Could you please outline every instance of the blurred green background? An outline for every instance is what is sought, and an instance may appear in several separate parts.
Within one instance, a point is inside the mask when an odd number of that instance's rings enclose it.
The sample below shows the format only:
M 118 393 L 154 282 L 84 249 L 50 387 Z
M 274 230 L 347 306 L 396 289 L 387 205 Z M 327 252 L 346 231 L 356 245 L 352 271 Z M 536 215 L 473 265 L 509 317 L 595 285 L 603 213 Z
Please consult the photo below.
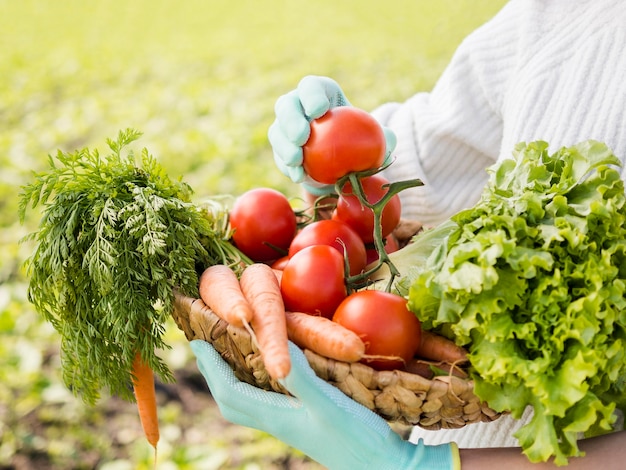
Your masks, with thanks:
M 0 469 L 88 469 L 117 470 L 154 468 L 151 449 L 142 436 L 133 405 L 108 396 L 92 409 L 68 391 L 60 380 L 57 334 L 38 318 L 25 297 L 26 285 L 22 264 L 34 247 L 18 243 L 38 222 L 36 212 L 22 225 L 17 220 L 17 193 L 58 149 L 70 151 L 87 146 L 105 149 L 105 139 L 130 126 L 145 133 L 137 144 L 159 159 L 172 177 L 181 177 L 193 187 L 197 198 L 219 194 L 237 194 L 256 186 L 270 186 L 295 196 L 299 189 L 275 169 L 266 135 L 276 98 L 294 87 L 304 74 L 330 75 L 339 82 L 353 104 L 366 109 L 431 88 L 462 39 L 501 8 L 505 0 L 329 0 L 147 1 L 68 1 L 0 0 Z M 263 433 L 228 424 L 221 418 L 197 371 L 184 337 L 172 323 L 168 336 L 172 349 L 162 354 L 178 376 L 176 385 L 158 385 L 162 432 L 157 469 L 317 469 L 321 467 Z

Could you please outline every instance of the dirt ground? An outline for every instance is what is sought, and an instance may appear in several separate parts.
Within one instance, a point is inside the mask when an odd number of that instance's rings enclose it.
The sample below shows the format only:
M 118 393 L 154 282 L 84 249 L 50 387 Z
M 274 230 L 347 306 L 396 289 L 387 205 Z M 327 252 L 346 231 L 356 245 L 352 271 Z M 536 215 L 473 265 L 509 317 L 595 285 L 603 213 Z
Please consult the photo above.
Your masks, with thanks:
M 84 470 L 171 469 L 321 470 L 322 467 L 268 435 L 224 421 L 202 377 L 192 364 L 175 372 L 176 382 L 172 384 L 157 383 L 160 418 L 162 422 L 160 446 L 165 446 L 164 457 L 157 457 L 158 465 L 154 468 L 154 460 L 143 437 L 135 405 L 114 397 L 103 399 L 95 408 L 89 408 L 78 399 L 43 401 L 21 416 L 15 416 L 20 410 L 11 408 L 11 404 L 0 404 L 0 415 L 6 422 L 0 424 L 0 449 L 8 447 L 12 439 L 14 452 L 0 461 L 0 470 Z

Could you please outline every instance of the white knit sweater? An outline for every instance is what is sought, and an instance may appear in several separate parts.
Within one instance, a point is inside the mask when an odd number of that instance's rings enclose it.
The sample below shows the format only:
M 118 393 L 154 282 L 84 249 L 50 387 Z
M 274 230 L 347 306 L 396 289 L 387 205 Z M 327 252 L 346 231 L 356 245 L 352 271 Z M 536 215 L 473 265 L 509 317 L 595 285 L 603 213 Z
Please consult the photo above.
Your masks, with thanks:
M 622 161 L 626 162 L 626 3 L 622 0 L 511 0 L 493 19 L 478 29 L 462 43 L 432 92 L 417 94 L 402 104 L 392 103 L 382 106 L 373 113 L 381 122 L 395 131 L 399 142 L 394 153 L 396 160 L 386 172 L 390 180 L 421 178 L 426 185 L 402 192 L 403 216 L 434 225 L 460 210 L 476 204 L 487 178 L 486 168 L 500 159 L 510 156 L 516 143 L 523 141 L 546 140 L 551 151 L 589 139 L 604 141 Z M 411 440 L 421 437 L 429 444 L 456 441 L 460 447 L 493 447 L 518 445 L 512 434 L 530 417 L 529 412 L 519 421 L 506 417 L 489 424 L 475 424 L 456 431 L 426 431 L 416 428 Z
M 546 140 L 552 151 L 589 139 L 604 141 L 622 161 L 626 161 L 626 5 L 623 0 L 512 0 L 490 21 L 468 36 L 460 46 L 432 92 L 417 94 L 402 104 L 392 103 L 382 106 L 373 113 L 381 122 L 395 131 L 398 141 L 394 155 L 397 159 L 386 172 L 391 180 L 421 178 L 426 185 L 401 192 L 404 216 L 433 225 L 476 202 L 487 179 L 486 168 L 502 158 L 510 156 L 516 143 L 523 141 Z

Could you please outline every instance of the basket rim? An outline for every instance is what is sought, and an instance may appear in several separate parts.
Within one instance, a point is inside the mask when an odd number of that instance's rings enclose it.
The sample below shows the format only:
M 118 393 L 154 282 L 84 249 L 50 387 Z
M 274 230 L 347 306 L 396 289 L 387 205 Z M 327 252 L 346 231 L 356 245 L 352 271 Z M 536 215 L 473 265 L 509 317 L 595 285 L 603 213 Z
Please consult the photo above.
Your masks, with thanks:
M 494 421 L 504 414 L 492 409 L 475 395 L 473 390 L 474 382 L 470 377 L 463 378 L 452 375 L 436 376 L 430 379 L 404 370 L 376 370 L 364 363 L 347 363 L 327 358 L 307 349 L 304 353 L 310 365 L 318 377 L 337 387 L 348 396 L 371 410 L 389 422 L 410 425 L 417 425 L 426 429 L 459 428 L 472 423 Z M 258 348 L 247 330 L 230 325 L 210 310 L 200 298 L 189 297 L 175 289 L 172 315 L 179 329 L 183 331 L 188 341 L 200 339 L 210 342 L 232 368 L 239 379 L 262 389 L 288 394 L 284 387 L 270 377 L 265 370 Z

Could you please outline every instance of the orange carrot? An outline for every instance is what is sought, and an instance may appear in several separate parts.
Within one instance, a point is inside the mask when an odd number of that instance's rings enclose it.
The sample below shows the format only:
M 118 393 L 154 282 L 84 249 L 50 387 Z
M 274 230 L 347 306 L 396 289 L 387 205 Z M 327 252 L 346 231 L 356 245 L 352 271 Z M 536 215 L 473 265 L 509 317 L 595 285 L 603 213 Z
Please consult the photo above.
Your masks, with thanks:
M 134 356 L 133 367 L 133 374 L 132 381 L 138 409 L 140 419 L 144 433 L 149 443 L 154 447 L 155 451 L 160 437 L 157 410 L 156 397 L 153 372 L 149 365 L 143 361 L 139 353 Z
M 457 345 L 451 340 L 443 336 L 427 330 L 422 330 L 420 345 L 415 356 L 436 361 L 441 361 L 456 364 L 460 364 L 467 361 L 467 351 L 463 348 Z
M 289 339 L 302 348 L 307 348 L 323 356 L 343 362 L 356 362 L 364 358 L 365 350 L 365 344 L 357 334 L 339 324 L 327 318 L 299 312 L 286 312 L 286 320 Z
M 270 377 L 277 379 L 286 377 L 290 370 L 291 364 L 288 348 L 288 341 L 284 306 L 278 281 L 271 267 L 261 263 L 256 263 L 246 267 L 240 278 L 240 283 L 244 296 L 252 307 L 253 313 L 251 323 L 265 367 Z
M 253 314 L 251 306 L 245 298 L 236 275 L 232 269 L 225 265 L 214 265 L 204 270 L 199 280 L 199 289 L 200 297 L 204 302 L 216 315 L 225 320 L 230 324 L 237 327 L 243 327 L 251 322 Z

